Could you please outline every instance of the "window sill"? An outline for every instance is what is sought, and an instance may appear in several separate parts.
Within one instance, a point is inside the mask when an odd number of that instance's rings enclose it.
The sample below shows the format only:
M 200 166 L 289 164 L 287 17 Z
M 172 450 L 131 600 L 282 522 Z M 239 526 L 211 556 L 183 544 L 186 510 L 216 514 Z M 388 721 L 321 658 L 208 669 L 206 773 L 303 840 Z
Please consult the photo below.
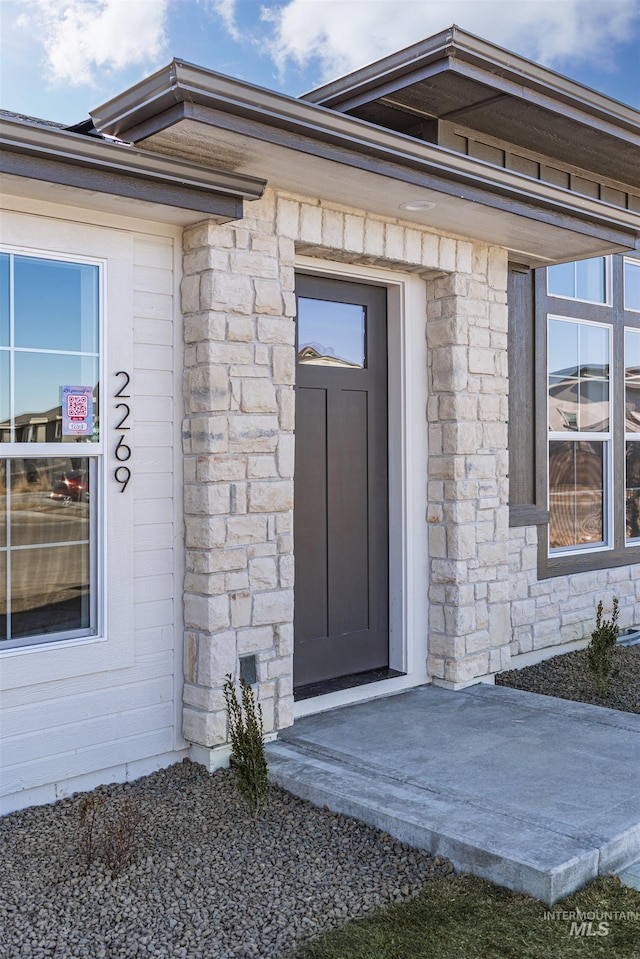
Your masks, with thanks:
M 538 563 L 538 579 L 544 579 L 585 572 L 603 570 L 625 566 L 640 565 L 640 547 L 626 547 L 622 550 L 610 550 L 597 552 L 550 557 L 541 554 Z M 541 551 L 545 547 L 541 546 Z

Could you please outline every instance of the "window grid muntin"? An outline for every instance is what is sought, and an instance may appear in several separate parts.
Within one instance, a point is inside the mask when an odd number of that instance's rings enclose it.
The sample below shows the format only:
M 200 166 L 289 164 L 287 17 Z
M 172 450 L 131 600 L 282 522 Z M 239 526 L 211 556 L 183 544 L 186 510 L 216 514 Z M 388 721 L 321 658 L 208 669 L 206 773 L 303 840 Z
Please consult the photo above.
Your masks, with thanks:
M 571 555 L 580 555 L 586 552 L 592 553 L 608 551 L 614 549 L 614 528 L 613 517 L 614 497 L 611 492 L 614 488 L 613 423 L 612 399 L 615 395 L 615 380 L 613 370 L 613 329 L 611 324 L 548 313 L 546 320 L 546 393 L 545 397 L 547 438 L 546 443 L 546 474 L 547 506 L 550 510 L 550 443 L 555 441 L 576 443 L 601 442 L 603 446 L 603 502 L 602 507 L 603 539 L 602 543 L 574 545 L 563 547 L 550 547 L 551 523 L 547 527 L 547 553 L 550 558 Z M 550 410 L 549 396 L 550 364 L 549 333 L 551 320 L 555 320 L 580 325 L 597 327 L 607 331 L 609 350 L 609 430 L 605 432 L 585 431 L 553 431 L 549 430 Z
M 69 640 L 93 638 L 101 634 L 104 600 L 102 588 L 105 578 L 102 551 L 98 549 L 98 537 L 104 543 L 106 524 L 104 512 L 104 430 L 99 428 L 99 439 L 73 444 L 89 462 L 90 488 L 94 490 L 90 519 L 89 582 L 90 610 L 90 628 L 70 630 L 24 638 L 0 640 L 0 653 L 32 646 L 62 642 Z M 82 354 L 98 359 L 98 386 L 104 383 L 105 350 L 104 345 L 106 322 L 105 288 L 107 263 L 104 259 L 60 252 L 43 251 L 31 248 L 1 244 L 0 252 L 9 254 L 10 311 L 10 344 L 9 349 L 11 382 L 15 382 L 14 371 L 14 358 L 16 350 L 14 346 L 14 267 L 15 257 L 22 256 L 46 260 L 92 265 L 98 267 L 98 285 L 97 300 L 99 353 Z M 18 443 L 14 441 L 0 444 L 0 458 L 6 461 L 8 469 L 11 460 L 24 458 L 41 459 L 69 458 L 72 445 L 59 442 Z M 7 573 L 6 588 L 10 586 L 11 549 L 7 538 L 6 548 L 0 546 L 0 555 L 6 555 Z M 11 431 L 15 441 L 15 389 L 10 391 L 10 417 Z M 52 351 L 29 348 L 17 348 L 18 352 L 63 353 L 68 351 Z M 7 507 L 7 536 L 9 538 L 10 515 Z M 10 613 L 7 609 L 7 629 L 9 629 Z

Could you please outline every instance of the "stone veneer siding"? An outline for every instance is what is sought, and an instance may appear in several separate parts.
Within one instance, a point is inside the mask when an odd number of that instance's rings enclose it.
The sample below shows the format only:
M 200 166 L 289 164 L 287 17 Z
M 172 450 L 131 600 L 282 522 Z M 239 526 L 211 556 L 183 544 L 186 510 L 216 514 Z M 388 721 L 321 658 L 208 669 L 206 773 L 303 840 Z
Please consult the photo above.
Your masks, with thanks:
M 269 191 L 262 200 L 246 205 L 246 217 L 234 225 L 199 224 L 185 230 L 182 294 L 185 329 L 185 533 L 186 537 L 184 735 L 191 742 L 213 747 L 226 741 L 226 718 L 222 689 L 226 672 L 237 676 L 239 656 L 254 653 L 257 659 L 259 695 L 267 732 L 292 724 L 293 589 L 294 339 L 294 265 L 296 253 L 420 274 L 425 278 L 425 326 L 429 352 L 429 463 L 425 464 L 431 561 L 429 670 L 435 681 L 455 685 L 508 665 L 509 655 L 507 456 L 507 255 L 501 249 L 444 236 L 407 224 Z
M 509 551 L 512 642 L 511 650 L 514 655 L 581 640 L 588 640 L 594 627 L 597 603 L 601 598 L 606 610 L 610 610 L 614 595 L 620 600 L 620 624 L 622 628 L 637 624 L 640 620 L 640 565 L 623 566 L 538 580 L 537 570 L 538 552 L 538 529 L 534 526 L 510 529 Z

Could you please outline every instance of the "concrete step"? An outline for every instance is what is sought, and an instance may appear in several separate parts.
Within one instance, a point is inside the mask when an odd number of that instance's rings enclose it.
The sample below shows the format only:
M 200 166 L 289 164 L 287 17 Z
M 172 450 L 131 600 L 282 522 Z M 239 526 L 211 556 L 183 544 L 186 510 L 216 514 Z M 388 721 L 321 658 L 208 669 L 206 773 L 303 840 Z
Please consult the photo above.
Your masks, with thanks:
M 637 766 L 640 717 L 499 687 L 482 687 L 456 693 L 424 687 L 395 697 L 335 710 L 300 720 L 267 747 L 271 780 L 296 795 L 372 825 L 411 845 L 448 857 L 457 868 L 553 904 L 600 874 L 623 871 L 640 857 L 640 780 Z
M 311 751 L 276 741 L 267 747 L 270 777 L 272 781 L 293 794 L 381 829 L 407 844 L 447 857 L 458 870 L 481 876 L 512 889 L 525 892 L 550 904 L 589 881 L 598 871 L 598 849 L 591 845 L 487 809 L 480 811 L 465 801 L 441 797 L 420 787 L 369 774 L 340 762 L 312 755 Z

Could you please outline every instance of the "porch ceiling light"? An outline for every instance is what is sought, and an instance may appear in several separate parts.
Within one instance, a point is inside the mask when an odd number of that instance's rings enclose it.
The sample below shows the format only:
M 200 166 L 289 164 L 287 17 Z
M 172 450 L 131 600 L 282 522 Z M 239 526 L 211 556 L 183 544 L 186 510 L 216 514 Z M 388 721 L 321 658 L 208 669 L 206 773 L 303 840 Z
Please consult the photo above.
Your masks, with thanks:
M 435 207 L 436 203 L 426 200 L 413 200 L 411 201 L 403 202 L 399 208 L 406 211 L 415 212 L 429 211 Z

